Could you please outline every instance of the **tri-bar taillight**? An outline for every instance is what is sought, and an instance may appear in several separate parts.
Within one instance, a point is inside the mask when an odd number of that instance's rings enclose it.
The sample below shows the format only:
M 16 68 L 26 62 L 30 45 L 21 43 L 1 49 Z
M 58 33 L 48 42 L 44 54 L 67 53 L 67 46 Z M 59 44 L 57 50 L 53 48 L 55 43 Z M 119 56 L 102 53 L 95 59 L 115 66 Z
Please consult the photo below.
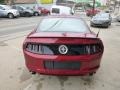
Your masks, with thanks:
M 102 52 L 103 48 L 101 44 L 97 43 L 95 44 L 64 44 L 65 45 L 68 47 L 68 52 L 64 55 L 88 55 L 95 54 L 101 52 Z M 59 46 L 63 44 L 46 44 L 34 43 L 27 43 L 25 49 L 30 52 L 33 53 L 45 55 L 61 55 L 59 51 Z

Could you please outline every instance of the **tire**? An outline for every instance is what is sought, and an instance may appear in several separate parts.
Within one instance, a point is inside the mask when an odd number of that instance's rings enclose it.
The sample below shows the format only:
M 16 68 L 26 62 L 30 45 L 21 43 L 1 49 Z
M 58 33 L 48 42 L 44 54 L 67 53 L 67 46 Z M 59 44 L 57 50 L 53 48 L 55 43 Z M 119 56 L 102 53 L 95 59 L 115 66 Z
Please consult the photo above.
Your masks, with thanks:
M 9 19 L 13 19 L 14 17 L 15 16 L 11 13 L 9 13 L 8 16 Z
M 35 11 L 34 16 L 39 16 L 39 14 L 40 13 L 36 12 Z

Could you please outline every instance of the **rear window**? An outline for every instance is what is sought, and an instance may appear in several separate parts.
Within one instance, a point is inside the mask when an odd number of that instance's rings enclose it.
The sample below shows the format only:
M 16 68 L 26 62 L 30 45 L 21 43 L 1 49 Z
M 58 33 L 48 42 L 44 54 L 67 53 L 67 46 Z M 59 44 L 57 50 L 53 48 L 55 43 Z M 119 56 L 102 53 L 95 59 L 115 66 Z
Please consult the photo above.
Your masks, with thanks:
M 56 13 L 59 14 L 60 13 L 60 9 L 56 8 L 52 8 L 52 13 Z
M 38 32 L 80 32 L 81 33 L 90 32 L 88 27 L 84 21 L 80 19 L 74 18 L 45 18 L 47 19 L 43 19 L 39 25 L 37 31 Z

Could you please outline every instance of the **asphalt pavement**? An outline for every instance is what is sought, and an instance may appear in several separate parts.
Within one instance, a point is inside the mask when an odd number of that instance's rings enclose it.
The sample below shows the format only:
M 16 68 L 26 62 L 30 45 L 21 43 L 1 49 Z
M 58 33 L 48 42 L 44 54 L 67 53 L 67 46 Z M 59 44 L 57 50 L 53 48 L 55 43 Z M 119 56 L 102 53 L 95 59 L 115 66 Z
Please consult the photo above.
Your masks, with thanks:
M 32 18 L 28 18 L 8 19 L 3 20 L 5 19 L 0 20 L 0 90 L 120 90 L 120 48 L 119 50 L 120 42 L 120 23 L 114 22 L 112 24 L 109 28 L 100 28 L 100 32 L 99 36 L 103 41 L 105 48 L 104 54 L 102 59 L 101 66 L 97 73 L 92 77 L 84 76 L 54 76 L 35 74 L 37 75 L 32 75 L 30 74 L 25 66 L 24 57 L 22 51 L 22 44 L 27 34 L 34 30 L 37 25 L 40 21 L 42 17 L 30 17 Z M 92 28 L 90 29 L 96 33 L 98 32 L 99 28 Z M 88 18 L 85 18 L 85 19 L 89 26 L 89 22 Z

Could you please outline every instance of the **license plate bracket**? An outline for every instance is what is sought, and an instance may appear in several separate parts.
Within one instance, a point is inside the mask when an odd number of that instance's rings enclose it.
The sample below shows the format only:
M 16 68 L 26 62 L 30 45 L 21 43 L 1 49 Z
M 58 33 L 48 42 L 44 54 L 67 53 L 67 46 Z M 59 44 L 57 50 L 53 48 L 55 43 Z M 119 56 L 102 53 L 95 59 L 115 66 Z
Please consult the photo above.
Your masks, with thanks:
M 66 62 L 62 61 L 63 62 L 59 61 L 44 61 L 44 68 L 49 69 L 60 69 L 64 70 L 62 69 L 68 70 L 72 70 L 72 69 L 76 70 L 80 69 L 81 63 L 78 61 L 64 61 Z

